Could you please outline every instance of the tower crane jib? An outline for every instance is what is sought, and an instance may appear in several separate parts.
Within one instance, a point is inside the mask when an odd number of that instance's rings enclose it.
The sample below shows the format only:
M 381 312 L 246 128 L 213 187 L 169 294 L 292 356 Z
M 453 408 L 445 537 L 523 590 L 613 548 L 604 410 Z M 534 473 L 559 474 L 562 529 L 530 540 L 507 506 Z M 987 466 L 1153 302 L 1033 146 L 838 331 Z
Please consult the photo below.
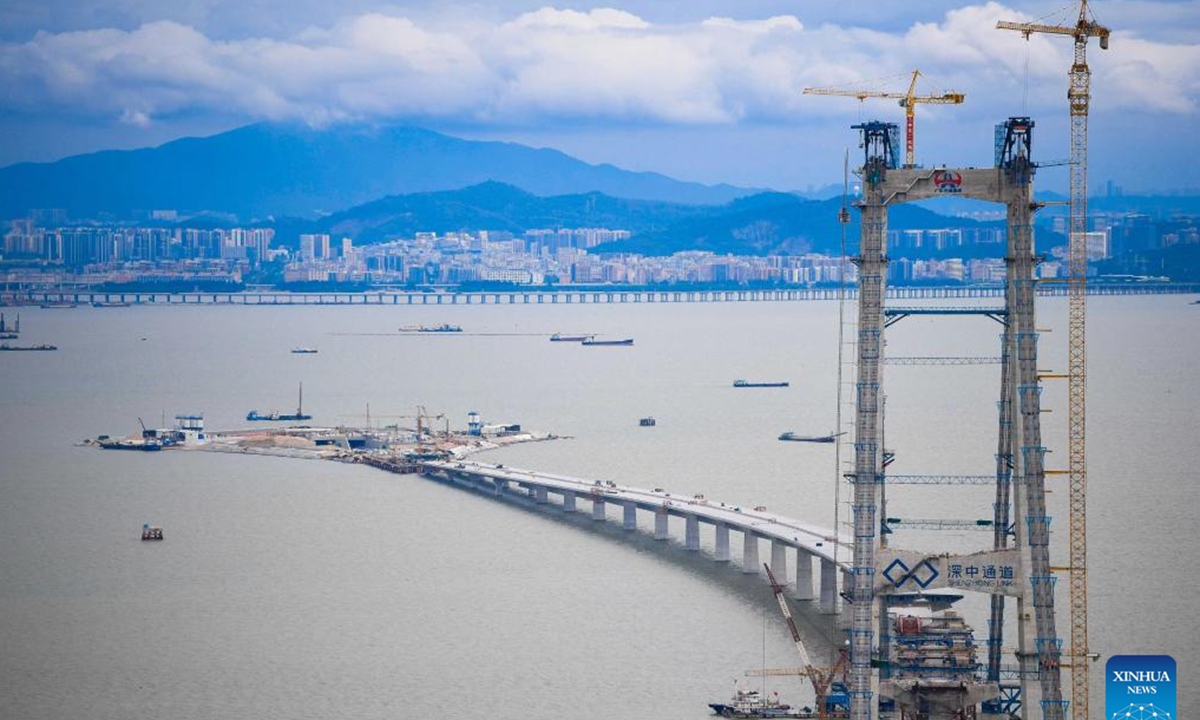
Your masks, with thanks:
M 847 89 L 828 87 L 810 87 L 804 89 L 803 94 L 851 97 L 864 101 L 869 98 L 896 99 L 905 110 L 906 120 L 906 142 L 905 167 L 915 167 L 915 106 L 919 104 L 960 104 L 966 99 L 964 94 L 952 91 L 939 94 L 916 95 L 917 79 L 922 75 L 919 69 L 914 69 L 906 92 L 896 92 L 859 89 Z

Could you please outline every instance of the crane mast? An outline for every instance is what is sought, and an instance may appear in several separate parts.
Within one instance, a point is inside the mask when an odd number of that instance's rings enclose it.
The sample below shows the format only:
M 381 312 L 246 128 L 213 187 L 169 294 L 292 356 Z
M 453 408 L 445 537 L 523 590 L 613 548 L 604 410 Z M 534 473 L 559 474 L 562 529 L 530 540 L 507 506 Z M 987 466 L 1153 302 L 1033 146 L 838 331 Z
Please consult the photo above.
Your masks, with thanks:
M 828 716 L 826 698 L 828 690 L 834 678 L 844 668 L 844 656 L 835 666 L 818 668 L 808 663 L 808 658 L 784 594 L 784 586 L 777 581 L 769 565 L 764 564 L 772 590 L 785 619 L 798 653 L 806 665 L 802 668 L 790 668 L 764 669 L 760 672 L 746 671 L 750 674 L 767 676 L 778 675 L 796 675 L 808 677 L 813 687 L 820 720 L 825 720 Z
M 1101 49 L 1107 49 L 1110 30 L 1090 19 L 1086 0 L 1081 0 L 1077 22 L 1073 27 L 1026 23 L 997 22 L 997 28 L 1020 31 L 1028 39 L 1032 33 L 1067 35 L 1074 39 L 1074 58 L 1069 73 L 1068 97 L 1070 113 L 1070 229 L 1068 251 L 1068 291 L 1069 301 L 1068 352 L 1069 532 L 1069 589 L 1071 640 L 1072 715 L 1078 720 L 1088 720 L 1089 681 L 1088 672 L 1086 494 L 1086 278 L 1087 266 L 1087 136 L 1090 95 L 1090 70 L 1085 59 L 1088 39 L 1098 37 Z

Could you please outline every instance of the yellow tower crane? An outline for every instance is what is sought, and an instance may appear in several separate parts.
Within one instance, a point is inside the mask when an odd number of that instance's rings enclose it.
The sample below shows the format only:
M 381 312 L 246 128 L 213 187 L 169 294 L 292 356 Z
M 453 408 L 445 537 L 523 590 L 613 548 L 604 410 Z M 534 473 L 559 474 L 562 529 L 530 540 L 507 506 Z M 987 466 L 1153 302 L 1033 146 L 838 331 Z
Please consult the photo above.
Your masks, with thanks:
M 914 69 L 907 92 L 899 92 L 830 88 L 805 88 L 802 94 L 854 97 L 863 102 L 868 98 L 894 99 L 899 101 L 899 105 L 905 108 L 906 116 L 906 156 L 905 167 L 911 168 L 915 166 L 914 158 L 915 144 L 915 125 L 914 112 L 916 104 L 961 104 L 965 98 L 964 94 L 951 91 L 936 95 L 916 95 L 917 82 L 922 73 Z
M 1087 0 L 1081 0 L 1075 25 L 1056 25 L 999 21 L 996 28 L 1021 32 L 1028 40 L 1033 33 L 1064 35 L 1074 38 L 1074 60 L 1069 72 L 1068 97 L 1071 121 L 1070 176 L 1070 218 L 1068 288 L 1069 299 L 1068 358 L 1069 462 L 1070 504 L 1069 525 L 1070 564 L 1069 569 L 1071 642 L 1072 716 L 1078 720 L 1088 720 L 1089 659 L 1087 626 L 1086 433 L 1086 269 L 1087 265 L 1086 220 L 1087 127 L 1090 96 L 1090 70 L 1085 59 L 1089 38 L 1098 37 L 1101 49 L 1107 49 L 1110 30 L 1096 22 L 1089 12 Z

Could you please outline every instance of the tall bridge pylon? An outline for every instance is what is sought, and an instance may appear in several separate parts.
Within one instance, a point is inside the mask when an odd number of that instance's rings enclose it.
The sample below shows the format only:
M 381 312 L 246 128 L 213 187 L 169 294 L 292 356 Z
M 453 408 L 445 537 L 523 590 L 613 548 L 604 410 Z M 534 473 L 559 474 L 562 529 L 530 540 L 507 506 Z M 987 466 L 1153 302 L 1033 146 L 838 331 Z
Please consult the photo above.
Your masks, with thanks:
M 856 206 L 862 215 L 859 265 L 859 288 L 853 486 L 853 559 L 844 594 L 848 604 L 850 720 L 873 720 L 882 705 L 897 708 L 899 718 L 974 718 L 978 709 L 1034 720 L 1063 720 L 1066 710 L 1060 687 L 1061 640 L 1055 634 L 1054 583 L 1049 551 L 1050 518 L 1046 506 L 1035 302 L 1035 264 L 1032 224 L 1033 203 L 1032 119 L 1016 116 L 997 126 L 994 168 L 904 168 L 899 163 L 897 126 L 873 121 L 854 126 L 861 133 L 864 163 L 858 170 L 864 191 Z M 886 238 L 889 207 L 897 204 L 947 195 L 1003 203 L 1007 209 L 1006 285 L 1004 309 L 985 308 L 976 313 L 1002 324 L 997 441 L 991 547 L 967 554 L 917 552 L 898 548 L 881 506 L 892 451 L 884 451 L 883 392 L 884 334 L 893 324 L 884 305 L 888 263 Z M 970 630 L 949 608 L 959 590 L 990 594 L 986 673 L 977 670 Z M 941 609 L 938 631 L 948 660 L 933 666 L 922 653 L 928 643 L 912 625 L 894 631 L 889 611 L 920 603 Z M 1012 662 L 1005 664 L 1002 649 L 1007 597 L 1016 599 L 1017 648 Z

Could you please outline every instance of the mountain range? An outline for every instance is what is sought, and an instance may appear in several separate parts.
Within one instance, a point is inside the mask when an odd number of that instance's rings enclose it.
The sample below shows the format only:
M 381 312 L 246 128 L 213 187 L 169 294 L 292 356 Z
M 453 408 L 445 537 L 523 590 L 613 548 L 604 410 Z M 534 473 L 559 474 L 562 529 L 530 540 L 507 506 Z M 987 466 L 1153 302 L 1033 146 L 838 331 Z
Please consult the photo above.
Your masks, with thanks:
M 154 148 L 106 151 L 70 157 L 51 163 L 22 163 L 0 168 L 0 217 L 23 217 L 33 208 L 64 208 L 72 218 L 89 218 L 104 214 L 126 218 L 131 210 L 176 209 L 182 214 L 232 214 L 242 222 L 280 216 L 315 218 L 390 195 L 458 189 L 488 181 L 512 184 L 537 195 L 598 192 L 614 196 L 688 204 L 718 204 L 755 191 L 745 188 L 684 182 L 657 173 L 627 171 L 608 164 L 589 164 L 558 151 L 505 142 L 467 140 L 408 126 L 338 125 L 324 130 L 289 124 L 259 123 L 208 137 L 180 139 Z
M 417 232 L 447 233 L 468 230 L 508 231 L 518 235 L 529 229 L 573 227 L 600 227 L 632 231 L 630 239 L 596 246 L 589 252 L 667 255 L 686 250 L 753 255 L 818 253 L 837 254 L 841 251 L 842 226 L 836 220 L 842 199 L 808 200 L 788 193 L 762 192 L 712 206 L 619 198 L 597 192 L 541 197 L 504 183 L 488 182 L 458 190 L 390 196 L 315 220 L 288 218 L 273 221 L 277 244 L 295 246 L 301 233 L 321 233 L 352 238 L 357 245 L 398 237 L 411 237 Z M 900 205 L 889 212 L 890 229 L 999 226 L 1003 223 L 942 216 L 918 205 Z M 859 233 L 857 213 L 852 213 L 853 221 L 846 227 L 848 250 L 856 249 Z

